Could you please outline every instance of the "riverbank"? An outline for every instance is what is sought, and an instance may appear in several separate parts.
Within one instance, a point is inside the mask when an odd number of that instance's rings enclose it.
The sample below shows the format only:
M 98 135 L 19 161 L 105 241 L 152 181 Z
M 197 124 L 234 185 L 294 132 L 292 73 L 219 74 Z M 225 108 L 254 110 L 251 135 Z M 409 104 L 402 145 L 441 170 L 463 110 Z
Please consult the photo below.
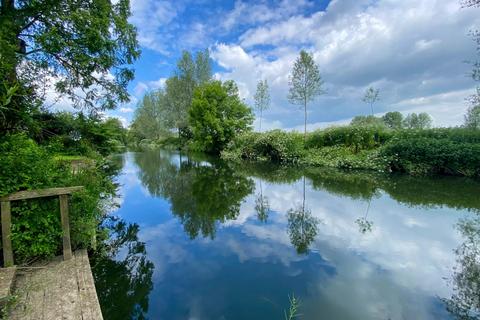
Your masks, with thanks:
M 381 126 L 345 126 L 329 128 L 308 133 L 305 138 L 300 133 L 275 130 L 262 133 L 250 132 L 235 137 L 221 154 L 224 160 L 266 162 L 285 164 L 299 164 L 311 166 L 369 170 L 384 172 L 400 172 L 412 175 L 429 175 L 433 174 L 475 177 L 480 177 L 480 131 L 462 128 L 442 128 L 418 130 L 407 129 L 401 130 L 394 130 Z

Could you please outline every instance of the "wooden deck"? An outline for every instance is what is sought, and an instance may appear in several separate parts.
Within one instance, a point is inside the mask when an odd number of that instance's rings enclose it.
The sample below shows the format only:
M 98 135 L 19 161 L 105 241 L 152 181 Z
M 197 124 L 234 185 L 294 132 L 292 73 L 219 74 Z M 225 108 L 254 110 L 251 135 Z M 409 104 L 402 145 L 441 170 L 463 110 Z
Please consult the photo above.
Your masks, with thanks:
M 14 284 L 14 293 L 17 297 L 8 318 L 14 320 L 20 319 L 29 320 L 54 320 L 58 319 L 99 320 L 103 319 L 86 250 L 75 251 L 73 258 L 65 261 L 58 257 L 51 261 L 28 268 L 17 268 Z

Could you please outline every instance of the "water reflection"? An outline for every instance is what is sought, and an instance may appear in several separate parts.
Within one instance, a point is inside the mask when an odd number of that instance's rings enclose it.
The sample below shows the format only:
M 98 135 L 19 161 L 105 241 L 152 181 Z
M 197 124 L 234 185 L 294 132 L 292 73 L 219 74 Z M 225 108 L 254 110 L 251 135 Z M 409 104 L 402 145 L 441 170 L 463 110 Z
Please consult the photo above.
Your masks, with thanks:
M 254 181 L 227 166 L 209 163 L 189 157 L 184 159 L 180 157 L 178 163 L 174 163 L 168 154 L 157 152 L 148 152 L 144 154 L 135 153 L 135 161 L 141 170 L 140 178 L 151 194 L 163 197 L 170 201 L 173 214 L 177 216 L 183 224 L 185 232 L 194 240 L 200 233 L 205 237 L 215 238 L 216 225 L 237 218 L 242 200 L 254 190 Z
M 108 240 L 102 241 L 92 260 L 92 269 L 100 303 L 105 319 L 146 319 L 149 305 L 148 297 L 153 287 L 152 277 L 154 268 L 153 263 L 147 259 L 145 244 L 138 239 L 139 226 L 135 224 L 127 224 L 125 221 L 110 217 L 104 223 L 104 231 L 109 233 Z
M 453 270 L 453 274 L 451 278 L 451 284 L 453 288 L 453 293 L 451 297 L 443 300 L 446 302 L 447 308 L 457 319 L 465 320 L 480 319 L 480 218 L 466 219 L 462 220 L 458 223 L 458 227 L 463 237 L 464 242 L 455 250 L 456 258 L 456 264 Z
M 357 224 L 359 228 L 359 232 L 363 234 L 367 233 L 372 231 L 373 223 L 373 221 L 372 220 L 368 220 L 368 215 L 370 210 L 371 200 L 369 198 L 367 208 L 363 217 L 361 217 L 355 220 L 356 225 Z
M 267 197 L 263 195 L 263 191 L 262 182 L 260 179 L 259 184 L 259 193 L 256 194 L 255 205 L 255 210 L 257 214 L 257 217 L 259 221 L 264 223 L 267 222 L 268 216 L 270 209 L 270 207 L 269 202 Z
M 305 188 L 306 180 L 303 176 L 303 194 L 302 203 L 295 208 L 290 209 L 287 213 L 288 219 L 288 231 L 292 245 L 296 248 L 297 253 L 302 254 L 307 253 L 310 245 L 317 234 L 319 221 L 317 218 L 313 217 L 310 209 L 306 207 L 305 198 Z
M 478 240 L 466 235 L 474 233 L 472 223 L 480 210 L 479 183 L 473 180 L 452 178 L 417 178 L 360 172 L 347 172 L 317 168 L 286 167 L 254 164 L 228 164 L 194 155 L 188 156 L 162 151 L 128 154 L 121 181 L 124 185 L 123 204 L 116 214 L 141 226 L 139 237 L 148 247 L 148 258 L 156 265 L 152 280 L 155 285 L 149 295 L 149 309 L 143 312 L 151 319 L 282 319 L 284 310 L 288 307 L 288 296 L 294 294 L 300 298 L 302 319 L 452 319 L 454 314 L 478 316 L 478 285 L 475 279 L 475 264 L 471 262 L 478 247 Z M 458 221 L 471 221 L 468 228 Z M 450 287 L 444 281 L 451 277 Z M 458 247 L 456 256 L 451 250 Z

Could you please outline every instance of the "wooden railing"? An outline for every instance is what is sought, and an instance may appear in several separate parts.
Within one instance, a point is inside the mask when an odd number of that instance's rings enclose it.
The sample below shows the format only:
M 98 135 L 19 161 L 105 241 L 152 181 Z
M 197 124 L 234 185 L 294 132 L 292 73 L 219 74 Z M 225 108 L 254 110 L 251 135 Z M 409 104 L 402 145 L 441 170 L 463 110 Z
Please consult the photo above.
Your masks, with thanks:
M 65 261 L 72 258 L 68 206 L 68 196 L 74 192 L 82 190 L 84 186 L 74 186 L 76 187 L 53 188 L 37 190 L 23 191 L 17 192 L 4 197 L 0 197 L 1 209 L 2 241 L 3 248 L 4 266 L 7 267 L 14 265 L 13 253 L 11 241 L 11 201 L 32 199 L 33 198 L 49 197 L 58 196 L 60 204 L 60 210 L 63 238 L 63 256 Z

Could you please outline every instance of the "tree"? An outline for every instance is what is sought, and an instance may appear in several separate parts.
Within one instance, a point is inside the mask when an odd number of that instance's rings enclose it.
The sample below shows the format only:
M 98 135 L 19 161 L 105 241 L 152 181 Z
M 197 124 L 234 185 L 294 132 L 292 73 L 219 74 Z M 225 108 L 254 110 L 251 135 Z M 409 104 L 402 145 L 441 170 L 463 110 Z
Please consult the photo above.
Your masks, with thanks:
M 267 80 L 261 80 L 257 83 L 257 87 L 256 92 L 254 96 L 255 104 L 255 109 L 259 111 L 260 113 L 260 121 L 259 128 L 261 132 L 261 124 L 263 115 L 263 111 L 269 108 L 270 104 L 270 97 L 269 88 Z
M 197 88 L 194 93 L 194 97 L 189 112 L 189 122 L 192 128 L 194 144 L 201 150 L 210 153 L 219 153 L 233 137 L 249 129 L 253 120 L 251 109 L 239 98 L 237 85 L 232 81 L 227 81 L 223 83 L 220 81 L 211 81 Z
M 134 115 L 134 119 L 131 126 L 131 130 L 135 130 L 139 134 L 142 139 L 146 139 L 157 140 L 166 135 L 170 126 L 168 121 L 169 119 L 167 115 L 169 111 L 166 99 L 165 92 L 161 90 L 146 93 L 138 105 Z
M 139 56 L 135 27 L 127 21 L 131 13 L 129 0 L 119 0 L 114 3 L 104 0 L 81 1 L 77 0 L 38 1 L 30 0 L 20 1 L 2 0 L 0 11 L 0 96 L 3 100 L 14 87 L 17 92 L 11 97 L 0 128 L 4 131 L 15 129 L 22 120 L 18 115 L 28 109 L 34 96 L 42 102 L 41 92 L 42 86 L 54 79 L 56 91 L 69 97 L 74 106 L 96 111 L 114 108 L 117 101 L 124 102 L 129 100 L 127 85 L 134 75 L 130 66 Z
M 403 126 L 409 129 L 425 129 L 430 128 L 432 124 L 432 120 L 430 116 L 426 113 L 420 113 L 418 114 L 414 113 L 410 113 L 403 121 Z
M 387 127 L 391 129 L 400 129 L 402 128 L 403 116 L 400 112 L 396 111 L 394 112 L 387 112 L 382 118 L 382 119 Z
M 384 126 L 384 123 L 382 119 L 374 116 L 356 116 L 351 120 L 350 125 L 359 126 Z
M 373 117 L 374 113 L 373 108 L 374 103 L 378 101 L 379 99 L 379 89 L 375 89 L 374 87 L 369 87 L 366 91 L 364 96 L 362 99 L 362 101 L 370 105 L 371 109 L 371 114 Z
M 471 74 L 472 78 L 476 81 L 480 81 L 480 61 L 478 60 L 472 63 L 473 67 Z M 476 93 L 469 97 L 468 99 L 472 107 L 474 107 L 480 104 L 480 87 L 477 87 Z M 463 8 L 470 7 L 480 7 L 480 0 L 461 0 L 460 2 Z M 472 36 L 477 45 L 477 54 L 480 54 L 480 30 L 475 30 L 470 32 Z
M 189 51 L 183 51 L 181 57 L 178 61 L 174 76 L 170 77 L 166 82 L 166 97 L 169 109 L 168 117 L 173 128 L 176 128 L 179 135 L 188 128 L 188 111 L 191 105 L 195 88 L 206 83 L 211 80 L 212 76 L 210 56 L 207 49 L 202 52 L 197 53 L 194 59 Z
M 470 107 L 468 110 L 466 115 L 465 116 L 465 120 L 464 125 L 466 128 L 475 129 L 480 129 L 480 105 L 476 105 L 478 106 Z
M 207 82 L 211 80 L 212 76 L 212 69 L 209 51 L 208 48 L 204 50 L 196 53 L 195 62 L 195 82 L 197 86 L 202 85 Z
M 318 66 L 314 62 L 312 55 L 303 50 L 302 50 L 294 65 L 291 76 L 290 75 L 288 100 L 293 104 L 301 105 L 304 109 L 304 141 L 306 137 L 307 111 L 307 103 L 315 99 L 317 96 L 325 93 L 322 87 L 324 83 L 321 77 Z

